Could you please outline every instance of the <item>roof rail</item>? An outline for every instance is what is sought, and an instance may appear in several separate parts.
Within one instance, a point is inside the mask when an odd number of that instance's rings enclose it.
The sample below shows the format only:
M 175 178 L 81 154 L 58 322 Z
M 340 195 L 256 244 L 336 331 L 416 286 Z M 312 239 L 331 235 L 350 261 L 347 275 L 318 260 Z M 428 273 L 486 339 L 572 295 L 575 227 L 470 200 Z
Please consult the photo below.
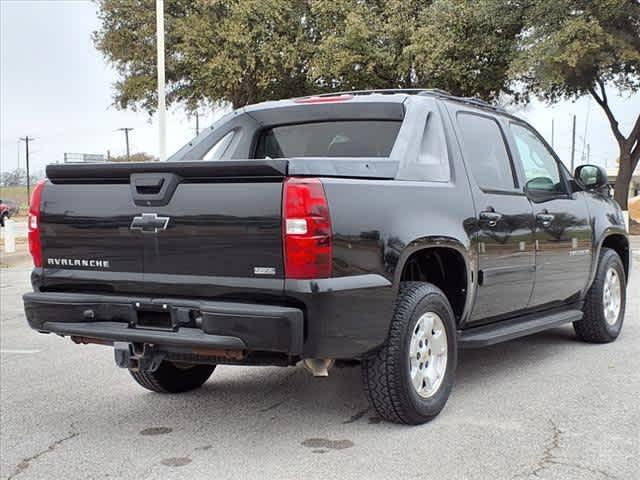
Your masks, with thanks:
M 503 113 L 507 113 L 503 107 L 491 104 L 479 98 L 475 97 L 452 97 L 452 99 L 457 100 L 469 104 L 491 109 Z
M 382 94 L 399 94 L 416 95 L 435 96 L 455 101 L 496 111 L 502 113 L 507 113 L 503 107 L 493 105 L 477 97 L 462 97 L 456 96 L 444 90 L 435 88 L 406 88 L 404 89 L 399 88 L 395 89 L 382 89 L 360 90 L 332 92 L 310 95 L 317 97 L 327 97 L 345 95 L 359 95 Z
M 380 94 L 419 94 L 426 91 L 429 91 L 429 89 L 414 88 L 410 88 L 402 89 L 399 88 L 395 89 L 382 89 L 360 90 L 346 91 L 332 92 L 310 95 L 317 97 L 327 97 L 343 95 L 357 95 Z M 446 94 L 443 90 L 442 92 Z

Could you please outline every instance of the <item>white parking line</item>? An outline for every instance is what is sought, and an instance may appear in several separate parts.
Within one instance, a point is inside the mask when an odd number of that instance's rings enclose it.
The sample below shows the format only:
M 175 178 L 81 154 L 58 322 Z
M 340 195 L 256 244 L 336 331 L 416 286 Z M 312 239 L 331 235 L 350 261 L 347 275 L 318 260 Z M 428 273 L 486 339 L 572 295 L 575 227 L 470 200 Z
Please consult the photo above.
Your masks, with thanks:
M 33 350 L 27 349 L 0 349 L 0 354 L 33 354 L 38 353 L 42 350 L 31 349 Z

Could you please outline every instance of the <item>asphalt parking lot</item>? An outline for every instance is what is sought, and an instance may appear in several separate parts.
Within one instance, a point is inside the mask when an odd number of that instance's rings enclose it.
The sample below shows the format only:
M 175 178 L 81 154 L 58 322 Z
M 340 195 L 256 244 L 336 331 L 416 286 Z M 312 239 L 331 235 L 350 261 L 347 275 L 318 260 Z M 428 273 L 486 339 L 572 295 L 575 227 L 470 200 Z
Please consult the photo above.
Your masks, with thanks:
M 1 269 L 0 394 L 0 474 L 4 479 L 121 478 L 156 479 L 189 478 L 233 478 L 326 479 L 330 478 L 563 479 L 640 479 L 640 253 L 635 253 L 625 324 L 617 343 L 593 346 L 577 341 L 570 326 L 481 350 L 462 352 L 457 382 L 447 407 L 435 421 L 417 428 L 382 423 L 369 408 L 361 388 L 359 368 L 334 369 L 327 379 L 313 379 L 304 369 L 220 367 L 200 391 L 176 396 L 165 396 L 147 392 L 114 364 L 111 348 L 73 345 L 69 340 L 33 332 L 26 325 L 20 296 L 29 289 L 29 265 Z

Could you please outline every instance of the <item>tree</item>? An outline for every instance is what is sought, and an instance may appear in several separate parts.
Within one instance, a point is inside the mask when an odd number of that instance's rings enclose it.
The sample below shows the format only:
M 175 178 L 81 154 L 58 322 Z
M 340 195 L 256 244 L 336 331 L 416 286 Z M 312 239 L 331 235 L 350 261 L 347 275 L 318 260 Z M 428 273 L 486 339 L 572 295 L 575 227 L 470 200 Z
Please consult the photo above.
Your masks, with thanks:
M 306 95 L 322 91 L 392 88 L 444 88 L 461 95 L 492 99 L 507 86 L 507 67 L 516 50 L 516 37 L 520 27 L 521 9 L 515 8 L 522 0 L 509 0 L 514 7 L 504 13 L 501 0 L 481 0 L 472 3 L 464 0 L 176 0 L 165 0 L 167 102 L 184 104 L 191 111 L 203 104 L 231 103 L 234 108 L 260 101 Z M 141 108 L 152 114 L 156 107 L 155 0 L 97 0 L 101 27 L 94 35 L 94 43 L 121 75 L 116 87 L 116 104 L 122 108 Z
M 411 0 L 374 0 L 365 2 L 357 0 L 340 0 L 330 1 L 316 0 L 311 2 L 311 21 L 312 37 L 315 47 L 310 63 L 309 79 L 315 86 L 323 91 L 402 88 L 410 88 L 417 87 L 412 69 L 411 61 L 406 55 L 406 49 L 411 43 L 411 37 L 420 18 L 431 2 Z
M 158 161 L 159 158 L 145 152 L 138 152 L 130 155 L 128 159 L 126 155 L 115 156 L 108 159 L 112 162 L 147 162 Z
M 310 63 L 309 76 L 315 87 L 325 90 L 345 90 L 399 88 L 440 88 L 457 95 L 478 97 L 488 100 L 496 98 L 500 92 L 507 90 L 509 65 L 517 52 L 517 36 L 522 28 L 523 10 L 520 6 L 522 0 L 511 0 L 511 8 L 505 11 L 503 0 L 437 0 L 433 1 L 415 0 L 339 0 L 327 1 L 317 0 L 311 3 L 311 15 L 315 48 Z
M 435 0 L 422 15 L 406 52 L 411 59 L 416 85 L 440 88 L 458 96 L 473 96 L 488 100 L 495 100 L 502 93 L 512 93 L 508 86 L 509 66 L 517 54 L 518 36 L 523 26 L 525 0 L 479 0 L 471 2 L 467 0 Z
M 0 176 L 0 185 L 5 187 L 12 186 L 26 186 L 27 182 L 27 177 L 25 169 L 16 168 L 16 169 L 9 171 L 2 172 Z M 34 186 L 41 177 L 42 179 L 44 175 L 40 172 L 36 172 L 34 175 L 33 171 L 30 176 L 30 184 Z
M 637 110 L 638 116 L 629 132 L 625 134 L 620 127 L 619 122 L 610 106 L 608 93 L 613 89 L 623 94 L 640 91 L 640 3 L 634 0 L 558 0 L 550 1 L 538 0 L 532 2 L 526 13 L 525 24 L 521 37 L 520 52 L 511 69 L 512 77 L 523 86 L 525 95 L 535 95 L 550 102 L 591 95 L 605 113 L 619 148 L 619 170 L 614 188 L 616 200 L 626 211 L 630 180 L 640 158 L 640 105 Z
M 183 103 L 192 111 L 200 104 L 229 102 L 235 108 L 254 102 L 310 93 L 307 75 L 309 51 L 305 21 L 308 17 L 307 2 L 280 0 L 165 0 L 167 103 Z M 122 108 L 142 108 L 151 113 L 156 109 L 156 49 L 154 0 L 97 0 L 101 27 L 94 35 L 94 44 L 115 67 L 122 78 L 116 83 L 116 104 Z

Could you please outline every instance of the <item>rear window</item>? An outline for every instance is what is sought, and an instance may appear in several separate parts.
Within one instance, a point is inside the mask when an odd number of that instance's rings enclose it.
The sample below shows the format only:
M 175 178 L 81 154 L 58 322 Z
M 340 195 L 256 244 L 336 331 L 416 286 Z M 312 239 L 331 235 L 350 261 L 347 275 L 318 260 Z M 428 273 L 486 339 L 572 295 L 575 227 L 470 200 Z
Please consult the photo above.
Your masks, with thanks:
M 388 157 L 392 149 L 402 122 L 398 121 L 387 121 L 359 120 L 357 121 L 340 121 L 322 122 L 288 125 L 270 128 L 262 131 L 259 137 L 254 158 L 332 157 Z

